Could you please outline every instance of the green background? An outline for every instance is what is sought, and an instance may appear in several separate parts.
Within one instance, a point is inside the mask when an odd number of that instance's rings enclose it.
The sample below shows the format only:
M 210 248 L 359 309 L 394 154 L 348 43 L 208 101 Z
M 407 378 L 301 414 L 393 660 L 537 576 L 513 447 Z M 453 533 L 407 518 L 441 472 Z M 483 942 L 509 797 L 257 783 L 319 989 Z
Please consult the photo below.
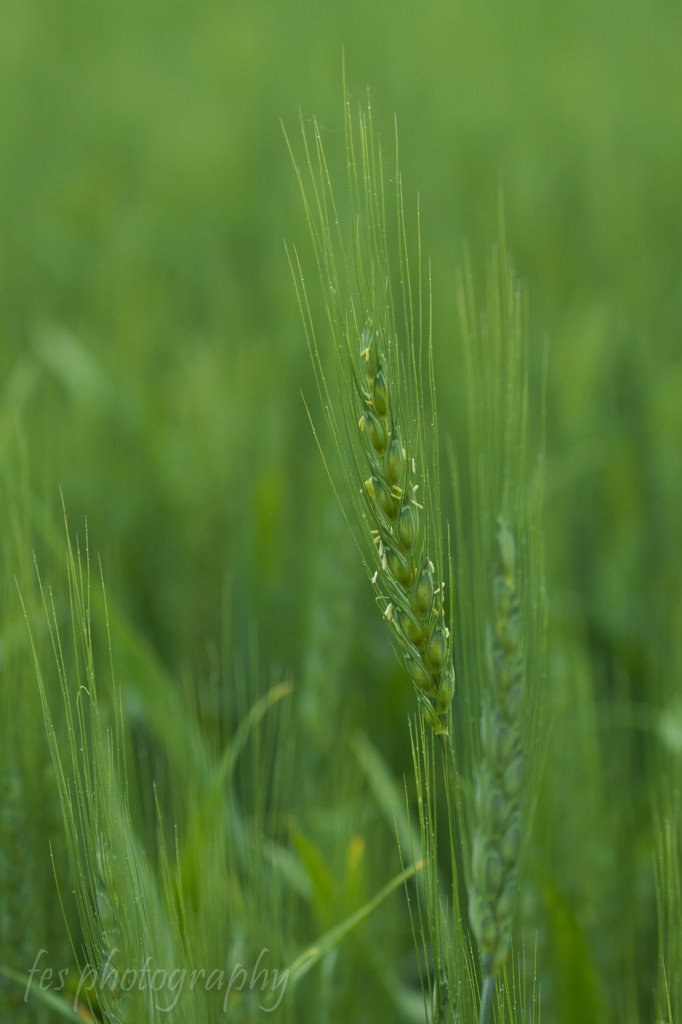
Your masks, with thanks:
M 363 2 L 86 3 L 5 0 L 0 15 L 0 460 L 4 499 L 5 688 L 13 685 L 6 654 L 19 617 L 11 576 L 31 576 L 31 553 L 61 516 L 60 488 L 74 529 L 87 517 L 91 549 L 101 555 L 107 587 L 141 642 L 174 678 L 204 679 L 258 648 L 260 664 L 294 680 L 297 719 L 317 770 L 343 774 L 343 735 L 364 728 L 398 776 L 412 771 L 405 719 L 414 705 L 333 502 L 301 396 L 317 411 L 315 389 L 283 242 L 295 243 L 309 260 L 306 223 L 280 123 L 297 140 L 299 115 L 319 118 L 345 212 L 342 53 L 353 103 L 363 102 L 368 85 L 391 176 L 395 114 L 408 212 L 421 202 L 423 251 L 432 261 L 439 402 L 445 430 L 457 435 L 461 392 L 454 290 L 455 269 L 467 244 L 480 282 L 497 231 L 497 185 L 503 181 L 508 246 L 530 296 L 532 337 L 549 343 L 547 499 L 546 517 L 552 638 L 550 684 L 558 736 L 579 735 L 585 746 L 558 743 L 550 764 L 539 846 L 556 871 L 544 894 L 555 957 L 567 943 L 578 973 L 598 975 L 595 1013 L 616 1013 L 624 997 L 647 1020 L 655 975 L 655 929 L 651 840 L 651 795 L 661 746 L 679 764 L 682 378 L 682 202 L 681 6 L 669 3 Z M 400 868 L 388 826 L 382 840 L 392 871 L 372 865 L 370 893 Z M 623 914 L 632 918 L 626 943 L 616 933 Z M 548 1001 L 571 999 L 548 981 Z M 333 850 L 335 825 L 318 842 Z M 585 856 L 565 852 L 568 835 Z

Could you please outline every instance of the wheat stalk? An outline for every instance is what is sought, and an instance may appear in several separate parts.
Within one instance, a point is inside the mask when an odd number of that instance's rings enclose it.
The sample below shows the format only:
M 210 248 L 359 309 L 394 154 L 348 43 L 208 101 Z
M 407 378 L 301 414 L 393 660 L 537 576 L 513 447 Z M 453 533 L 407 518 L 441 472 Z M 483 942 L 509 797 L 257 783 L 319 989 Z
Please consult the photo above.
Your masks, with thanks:
M 537 498 L 526 463 L 528 388 L 523 296 L 506 255 L 503 235 L 489 294 L 488 315 L 477 335 L 478 316 L 469 274 L 458 281 L 458 297 L 465 341 L 464 364 L 469 392 L 468 436 L 471 526 L 464 527 L 461 484 L 455 472 L 455 502 L 457 507 L 458 659 L 465 677 L 459 722 L 449 713 L 456 685 L 453 658 L 454 607 L 446 624 L 438 464 L 438 441 L 429 290 L 427 332 L 421 329 L 426 317 L 421 287 L 421 247 L 414 295 L 409 270 L 401 178 L 396 169 L 398 303 L 391 283 L 396 275 L 389 251 L 381 151 L 375 147 L 369 104 L 361 113 L 356 137 L 346 101 L 346 144 L 353 223 L 351 257 L 348 252 L 319 128 L 314 121 L 312 147 L 302 124 L 308 181 L 296 166 L 322 287 L 335 361 L 336 387 L 332 385 L 299 257 L 294 250 L 290 261 L 318 387 L 339 466 L 338 476 L 327 459 L 325 445 L 312 425 L 333 486 L 343 478 L 350 510 L 349 520 L 382 611 L 392 627 L 393 642 L 407 669 L 424 719 L 443 746 L 453 887 L 445 899 L 440 891 L 435 811 L 420 818 L 423 848 L 434 873 L 426 897 L 426 926 L 431 948 L 424 947 L 434 1018 L 443 1020 L 470 996 L 453 997 L 462 964 L 469 971 L 472 939 L 458 914 L 468 894 L 469 920 L 480 951 L 483 982 L 479 1020 L 489 1021 L 496 979 L 510 947 L 522 835 L 523 781 L 533 774 L 536 712 L 534 684 L 525 685 L 521 626 L 532 654 L 528 678 L 534 682 L 544 644 L 539 597 L 523 624 L 519 614 L 516 547 L 509 521 L 518 525 L 523 548 L 520 566 L 528 571 L 530 592 L 540 585 L 541 569 L 534 544 L 526 536 Z M 500 508 L 506 516 L 498 520 L 492 610 L 486 597 L 493 517 Z M 477 775 L 477 799 L 471 816 L 458 767 L 464 763 Z M 485 632 L 493 616 L 489 688 L 482 686 L 486 659 Z M 427 772 L 417 771 L 419 792 L 427 785 Z M 479 708 L 481 728 L 469 725 Z

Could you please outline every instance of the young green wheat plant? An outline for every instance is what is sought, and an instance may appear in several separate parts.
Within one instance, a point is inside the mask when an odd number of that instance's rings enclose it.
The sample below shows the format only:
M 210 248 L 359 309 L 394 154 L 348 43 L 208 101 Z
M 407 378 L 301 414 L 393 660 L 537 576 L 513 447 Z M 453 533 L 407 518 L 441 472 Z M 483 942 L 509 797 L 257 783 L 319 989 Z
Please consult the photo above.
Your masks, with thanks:
M 315 432 L 330 478 L 348 518 L 379 606 L 414 689 L 421 718 L 412 731 L 425 881 L 413 930 L 423 954 L 426 1017 L 438 1021 L 490 1020 L 496 979 L 506 963 L 510 949 L 523 841 L 529 826 L 535 762 L 539 686 L 543 670 L 544 612 L 539 514 L 542 466 L 526 463 L 528 419 L 528 351 L 523 298 L 503 247 L 489 287 L 487 316 L 479 324 L 469 272 L 461 277 L 458 287 L 469 403 L 466 474 L 460 471 L 453 448 L 456 517 L 455 568 L 447 571 L 440 495 L 439 444 L 430 283 L 424 288 L 419 222 L 417 226 L 417 273 L 412 278 L 401 175 L 395 166 L 395 214 L 388 218 L 383 154 L 374 134 L 369 100 L 355 123 L 348 98 L 345 107 L 345 134 L 352 228 L 347 237 L 332 184 L 319 126 L 313 121 L 311 143 L 301 122 L 306 172 L 296 168 L 321 283 L 335 359 L 330 369 L 298 253 L 289 256 L 320 397 L 328 423 L 336 465 L 328 458 L 324 440 Z M 434 737 L 441 748 L 447 809 L 450 882 L 444 883 L 435 778 Z M 455 693 L 455 663 L 465 675 L 462 700 Z M 479 948 L 480 964 L 472 954 L 472 934 Z M 336 488 L 340 476 L 346 493 Z
M 262 1018 L 262 1003 L 281 1020 L 291 1019 L 292 1006 L 286 995 L 293 955 L 283 922 L 292 918 L 293 891 L 288 884 L 286 836 L 280 805 L 287 777 L 282 761 L 288 729 L 285 718 L 291 684 L 279 681 L 245 708 L 244 699 L 252 700 L 251 682 L 237 685 L 240 723 L 228 737 L 222 715 L 208 726 L 221 694 L 207 686 L 180 697 L 171 682 L 157 673 L 133 703 L 138 735 L 148 730 L 147 744 L 155 751 L 153 778 L 134 744 L 125 714 L 125 698 L 114 679 L 110 625 L 119 615 L 91 582 L 89 549 L 72 543 L 67 534 L 68 605 L 48 586 L 39 582 L 61 699 L 53 700 L 31 623 L 31 641 L 47 735 L 61 803 L 72 882 L 60 875 L 59 889 L 73 888 L 83 939 L 71 936 L 80 971 L 73 1003 L 89 1004 L 106 1024 L 154 1024 L 170 1019 L 188 1024 L 224 1020 L 227 1012 L 244 1022 Z M 56 996 L 30 975 L 21 985 L 32 1005 Z M 110 657 L 110 686 L 101 689 L 98 654 Z M 59 997 L 60 1012 L 69 1019 L 69 1002 Z M 248 987 L 246 963 L 258 983 Z
M 484 310 L 479 312 L 468 261 L 456 281 L 468 401 L 464 444 L 454 447 L 451 460 L 457 522 L 455 556 L 457 579 L 461 729 L 457 740 L 464 763 L 473 766 L 474 788 L 461 804 L 467 847 L 469 918 L 481 952 L 485 1001 L 492 998 L 494 980 L 506 961 L 511 942 L 522 855 L 530 833 L 534 797 L 539 787 L 539 735 L 547 735 L 541 724 L 546 666 L 547 613 L 544 578 L 544 544 L 541 518 L 544 470 L 544 431 L 542 405 L 538 424 L 530 414 L 530 349 L 525 296 L 506 251 L 503 214 L 500 203 L 500 240 L 490 263 Z M 546 362 L 542 361 L 541 395 Z

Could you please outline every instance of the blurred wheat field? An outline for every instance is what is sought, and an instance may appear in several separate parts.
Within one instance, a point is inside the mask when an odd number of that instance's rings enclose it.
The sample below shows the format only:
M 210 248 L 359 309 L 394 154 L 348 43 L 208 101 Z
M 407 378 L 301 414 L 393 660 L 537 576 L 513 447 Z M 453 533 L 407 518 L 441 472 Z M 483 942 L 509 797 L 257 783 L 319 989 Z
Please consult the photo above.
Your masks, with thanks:
M 682 1013 L 680 781 L 682 777 L 681 619 L 682 211 L 681 10 L 671 3 L 543 5 L 428 1 L 418 6 L 247 2 L 92 5 L 5 2 L 0 13 L 0 363 L 1 615 L 0 1020 L 86 1019 L 87 990 L 72 1011 L 83 960 L 106 955 L 101 936 L 132 958 L 148 950 L 174 967 L 246 969 L 249 980 L 230 995 L 228 1019 L 355 1020 L 468 1020 L 424 1003 L 405 887 L 396 881 L 419 856 L 406 825 L 419 819 L 408 719 L 415 707 L 325 473 L 302 396 L 317 423 L 316 388 L 282 239 L 299 250 L 316 317 L 323 308 L 298 187 L 282 132 L 317 117 L 336 188 L 339 220 L 348 224 L 341 53 L 354 106 L 363 103 L 369 86 L 389 184 L 395 179 L 394 114 L 408 222 L 420 211 L 423 258 L 430 263 L 444 517 L 454 521 L 448 447 L 466 448 L 469 419 L 456 279 L 468 251 L 479 305 L 484 305 L 487 261 L 498 232 L 498 188 L 504 191 L 507 248 L 530 298 L 529 332 L 536 355 L 547 345 L 545 507 L 549 648 L 545 699 L 549 732 L 517 913 L 526 995 L 507 985 L 502 1020 L 672 1022 Z M 109 788 L 93 798 L 85 847 L 77 805 L 64 828 L 69 779 L 92 770 L 79 759 L 81 743 Z M 280 1004 L 262 1009 L 249 981 L 264 948 L 262 970 L 297 968 Z M 88 1012 L 99 1021 L 173 1019 L 145 1002 L 101 1006 L 92 994 Z M 221 1020 L 225 989 L 193 1003 L 187 991 L 173 1009 L 178 1020 Z M 74 718 L 69 727 L 42 597 L 64 640 L 63 669 Z M 134 943 L 123 893 L 146 892 Z M 87 548 L 91 564 L 73 645 L 71 622 Z M 27 621 L 52 718 L 46 731 Z M 530 394 L 542 392 L 543 359 L 533 358 Z M 109 746 L 125 755 L 127 787 L 122 782 Z M 25 1000 L 25 979 L 43 949 L 33 990 Z M 69 579 L 62 494 L 73 544 Z M 414 906 L 420 871 L 405 884 Z

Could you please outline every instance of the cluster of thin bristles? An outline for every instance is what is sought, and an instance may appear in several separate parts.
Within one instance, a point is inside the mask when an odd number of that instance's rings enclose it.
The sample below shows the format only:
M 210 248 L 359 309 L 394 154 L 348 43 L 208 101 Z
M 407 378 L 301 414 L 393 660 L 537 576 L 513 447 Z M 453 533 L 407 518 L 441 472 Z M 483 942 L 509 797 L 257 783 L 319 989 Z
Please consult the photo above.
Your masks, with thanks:
M 360 356 L 365 380 L 357 385 L 362 409 L 358 422 L 365 457 L 370 473 L 364 484 L 372 540 L 378 566 L 372 580 L 386 599 L 384 615 L 393 624 L 398 645 L 427 721 L 438 734 L 447 731 L 442 718 L 447 712 L 453 696 L 455 679 L 452 660 L 450 632 L 445 622 L 444 605 L 444 582 L 436 579 L 436 569 L 428 554 L 425 540 L 424 509 L 417 500 L 416 463 L 413 455 L 406 450 L 391 396 L 389 368 L 380 333 L 369 322 L 362 331 Z
M 497 564 L 494 577 L 494 624 L 491 655 L 492 686 L 482 710 L 480 726 L 481 758 L 476 787 L 476 828 L 473 845 L 471 890 L 469 904 L 470 920 L 479 945 L 485 976 L 494 977 L 506 959 L 511 941 L 512 919 L 516 897 L 521 836 L 520 797 L 524 772 L 520 720 L 523 698 L 523 664 L 521 648 L 521 626 L 516 576 L 516 554 L 513 536 L 507 523 L 500 518 L 497 524 Z

